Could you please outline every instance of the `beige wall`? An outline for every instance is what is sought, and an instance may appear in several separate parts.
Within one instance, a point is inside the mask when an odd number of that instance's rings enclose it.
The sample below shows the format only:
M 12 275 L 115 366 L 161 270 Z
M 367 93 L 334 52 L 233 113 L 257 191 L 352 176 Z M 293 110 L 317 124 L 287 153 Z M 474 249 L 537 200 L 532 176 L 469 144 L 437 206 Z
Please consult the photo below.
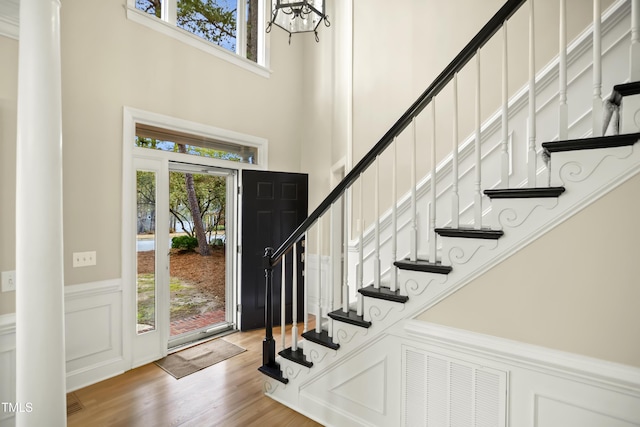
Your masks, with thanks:
M 0 271 L 15 270 L 15 189 L 16 149 L 15 144 L 17 109 L 17 69 L 18 41 L 0 36 L 0 96 Z M 11 313 L 15 311 L 15 292 L 0 293 L 0 314 Z
M 63 121 L 64 239 L 65 281 L 67 285 L 119 278 L 121 274 L 122 127 L 124 105 L 135 108 L 269 139 L 269 169 L 301 172 L 301 127 L 296 119 L 302 107 L 303 83 L 301 68 L 302 43 L 288 45 L 286 32 L 275 30 L 271 33 L 271 78 L 264 78 L 167 37 L 126 19 L 125 1 L 103 1 L 63 0 L 61 14 L 62 90 Z M 0 37 L 1 76 L 0 85 L 0 140 L 2 180 L 0 187 L 3 200 L 0 206 L 0 269 L 15 269 L 15 221 L 13 212 L 15 204 L 15 126 L 17 71 L 17 42 Z M 97 250 L 97 266 L 77 269 L 71 267 L 72 252 Z M 13 294 L 0 294 L 0 314 L 14 312 Z
M 640 367 L 640 311 L 637 306 L 640 299 L 640 264 L 638 260 L 640 233 L 637 223 L 640 213 L 640 174 L 632 179 L 469 284 L 453 295 L 418 317 L 422 320 L 621 363 Z

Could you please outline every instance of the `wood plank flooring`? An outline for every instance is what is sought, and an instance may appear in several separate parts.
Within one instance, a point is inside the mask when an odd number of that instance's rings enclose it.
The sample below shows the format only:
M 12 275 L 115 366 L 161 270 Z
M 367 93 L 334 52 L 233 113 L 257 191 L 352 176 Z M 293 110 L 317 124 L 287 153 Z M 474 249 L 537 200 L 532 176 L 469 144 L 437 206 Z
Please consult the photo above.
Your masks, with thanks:
M 228 341 L 245 348 L 245 352 L 178 380 L 171 376 L 154 364 L 149 364 L 96 384 L 77 390 L 73 394 L 84 408 L 68 416 L 68 427 L 109 427 L 214 426 L 275 426 L 308 427 L 321 425 L 263 395 L 264 376 L 257 371 L 262 361 L 262 344 L 264 330 L 248 332 L 239 332 L 223 337 Z M 274 338 L 279 341 L 280 328 L 274 328 Z

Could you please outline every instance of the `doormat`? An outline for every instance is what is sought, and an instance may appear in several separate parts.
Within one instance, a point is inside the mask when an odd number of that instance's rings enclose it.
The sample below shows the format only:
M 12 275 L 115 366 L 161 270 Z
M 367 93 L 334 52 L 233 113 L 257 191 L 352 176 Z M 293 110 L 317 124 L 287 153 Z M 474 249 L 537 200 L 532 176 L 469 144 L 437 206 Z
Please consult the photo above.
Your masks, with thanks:
M 223 339 L 216 339 L 175 353 L 168 356 L 155 362 L 155 364 L 177 379 L 184 377 L 198 371 L 246 351 L 245 349 L 235 345 Z

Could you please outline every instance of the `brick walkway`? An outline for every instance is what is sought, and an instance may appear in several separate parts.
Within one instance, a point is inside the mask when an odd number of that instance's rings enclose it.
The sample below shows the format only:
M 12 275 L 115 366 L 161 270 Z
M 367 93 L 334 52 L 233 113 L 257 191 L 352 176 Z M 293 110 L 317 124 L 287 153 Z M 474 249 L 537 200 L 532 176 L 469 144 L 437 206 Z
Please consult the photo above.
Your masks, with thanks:
M 170 335 L 173 336 L 186 332 L 206 327 L 207 326 L 223 322 L 225 321 L 225 311 L 223 310 L 214 311 L 170 322 Z

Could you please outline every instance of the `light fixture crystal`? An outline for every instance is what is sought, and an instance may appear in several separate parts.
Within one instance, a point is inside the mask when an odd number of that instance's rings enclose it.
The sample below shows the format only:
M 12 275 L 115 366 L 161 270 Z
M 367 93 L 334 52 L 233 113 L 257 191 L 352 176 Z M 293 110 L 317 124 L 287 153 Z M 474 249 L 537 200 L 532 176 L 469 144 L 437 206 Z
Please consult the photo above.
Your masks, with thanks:
M 272 0 L 272 16 L 265 31 L 270 32 L 272 24 L 279 26 L 284 30 L 289 33 L 289 44 L 291 40 L 292 33 L 313 32 L 317 42 L 319 40 L 317 29 L 321 22 L 324 21 L 325 26 L 329 27 L 330 23 L 325 12 L 325 0 Z

